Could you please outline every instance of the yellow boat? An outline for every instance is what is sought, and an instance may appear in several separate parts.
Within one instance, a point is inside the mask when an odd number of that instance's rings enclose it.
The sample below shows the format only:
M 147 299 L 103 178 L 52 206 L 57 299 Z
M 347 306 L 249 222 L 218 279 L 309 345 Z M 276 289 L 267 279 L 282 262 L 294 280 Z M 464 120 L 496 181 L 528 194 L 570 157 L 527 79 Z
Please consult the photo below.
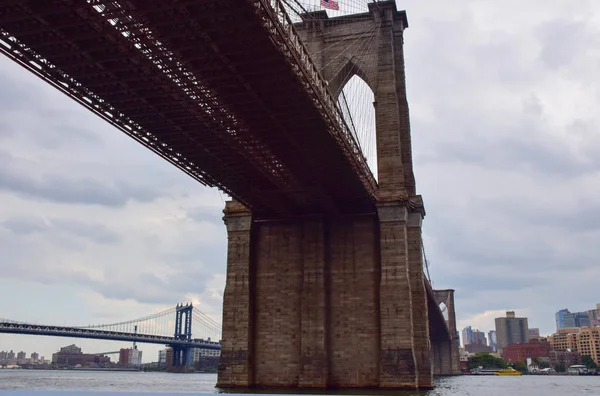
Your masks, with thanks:
M 495 375 L 500 376 L 520 376 L 523 374 L 511 367 L 508 367 L 508 368 L 500 370 L 495 373 Z

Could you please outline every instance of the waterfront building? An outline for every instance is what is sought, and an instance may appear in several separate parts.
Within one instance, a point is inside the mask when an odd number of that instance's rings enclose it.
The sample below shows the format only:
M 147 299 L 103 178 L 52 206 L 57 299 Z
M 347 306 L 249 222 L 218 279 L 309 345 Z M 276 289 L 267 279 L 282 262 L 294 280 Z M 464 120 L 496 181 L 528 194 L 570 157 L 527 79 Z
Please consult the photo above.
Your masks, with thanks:
M 158 357 L 158 367 L 161 368 L 166 368 L 167 366 L 167 349 L 162 349 L 164 350 L 159 350 Z
M 7 353 L 7 355 L 6 359 L 9 360 L 15 360 L 15 354 L 13 350 L 11 350 L 11 351 Z
M 600 365 L 600 327 L 589 327 L 585 328 L 581 328 L 561 329 L 562 331 L 553 334 L 549 339 L 553 349 L 559 351 L 568 351 L 577 352 L 582 356 L 587 355 L 591 357 L 596 364 Z
M 18 352 L 16 359 L 20 361 L 22 361 L 26 359 L 26 353 L 23 351 L 19 351 L 21 352 Z
M 577 351 L 577 335 L 575 331 L 571 332 L 567 331 L 569 329 L 561 329 L 561 331 L 554 334 L 548 337 L 548 340 L 553 350 L 560 351 Z M 579 329 L 572 329 L 578 332 Z
M 577 352 L 561 350 L 559 351 L 553 349 L 550 353 L 550 363 L 551 367 L 555 367 L 559 364 L 561 364 L 566 368 L 567 368 L 573 365 L 581 364 L 581 356 Z
M 528 328 L 528 318 L 517 318 L 514 311 L 506 311 L 506 317 L 495 318 L 495 323 L 498 349 L 501 350 L 507 346 L 512 344 L 523 343 L 527 343 L 529 339 Z
M 119 365 L 125 366 L 136 367 L 141 367 L 142 352 L 136 348 L 121 348 L 119 354 Z
M 52 355 L 52 363 L 59 366 L 71 367 L 79 365 L 102 365 L 110 362 L 110 357 L 90 354 L 83 354 L 80 348 L 73 344 L 62 348 L 61 347 L 60 351 Z
M 172 367 L 173 367 L 173 362 L 174 356 L 173 348 L 167 348 L 166 351 L 166 368 L 168 369 Z
M 594 327 L 592 328 L 582 328 L 577 335 L 577 350 L 580 355 L 583 356 L 587 355 L 591 357 L 597 365 L 600 365 L 600 327 Z
M 0 351 L 0 361 L 6 360 L 7 358 L 8 352 L 6 351 Z
M 537 340 L 533 340 L 529 342 L 517 344 L 511 344 L 503 348 L 502 349 L 502 358 L 509 362 L 521 362 L 526 360 L 527 358 L 536 359 L 543 357 L 548 358 L 550 357 L 551 345 L 546 342 L 541 342 Z
M 201 358 L 206 357 L 220 357 L 220 350 L 216 350 L 203 348 L 194 348 L 192 352 L 193 354 L 193 362 L 198 362 Z

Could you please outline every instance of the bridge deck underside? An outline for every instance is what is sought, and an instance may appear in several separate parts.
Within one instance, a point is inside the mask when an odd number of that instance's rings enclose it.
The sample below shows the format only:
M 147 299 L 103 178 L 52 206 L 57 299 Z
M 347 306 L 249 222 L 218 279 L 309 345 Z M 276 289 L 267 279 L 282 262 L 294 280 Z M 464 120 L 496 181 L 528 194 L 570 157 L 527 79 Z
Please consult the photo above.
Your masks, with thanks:
M 0 50 L 92 110 L 202 183 L 218 187 L 250 208 L 256 216 L 303 214 L 319 212 L 358 213 L 373 211 L 374 191 L 366 180 L 372 177 L 346 143 L 342 143 L 331 122 L 315 102 L 308 85 L 276 39 L 276 35 L 264 26 L 265 16 L 259 13 L 255 2 L 248 0 L 216 1 L 175 1 L 131 0 L 122 2 L 69 0 L 22 1 L 0 1 L 0 38 L 8 45 L 0 43 Z

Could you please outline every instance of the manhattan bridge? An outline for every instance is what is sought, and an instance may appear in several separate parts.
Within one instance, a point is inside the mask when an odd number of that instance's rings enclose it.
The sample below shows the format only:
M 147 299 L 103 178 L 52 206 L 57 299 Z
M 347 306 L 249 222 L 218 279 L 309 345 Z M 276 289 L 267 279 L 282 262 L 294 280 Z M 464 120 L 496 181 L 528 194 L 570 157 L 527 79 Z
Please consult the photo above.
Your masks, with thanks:
M 62 326 L 35 324 L 15 321 L 0 318 L 0 333 L 81 338 L 140 343 L 161 344 L 173 348 L 173 360 L 172 365 L 175 367 L 192 365 L 192 358 L 191 349 L 198 348 L 220 350 L 221 325 L 200 311 L 191 304 L 187 303 L 150 315 L 140 318 L 116 323 L 78 326 Z

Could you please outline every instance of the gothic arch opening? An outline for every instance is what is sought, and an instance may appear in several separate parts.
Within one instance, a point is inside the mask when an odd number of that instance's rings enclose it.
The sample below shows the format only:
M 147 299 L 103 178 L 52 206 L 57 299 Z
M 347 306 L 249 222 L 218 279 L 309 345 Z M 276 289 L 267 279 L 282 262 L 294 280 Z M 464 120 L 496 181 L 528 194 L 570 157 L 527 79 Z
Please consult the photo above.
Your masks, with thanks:
M 366 82 L 359 75 L 355 74 L 349 78 L 346 78 L 345 84 L 339 92 L 338 100 L 338 104 L 342 110 L 346 122 L 357 139 L 373 175 L 377 180 L 377 158 L 376 135 L 375 113 L 374 104 L 374 93 Z
M 443 302 L 442 301 L 439 305 L 439 307 L 445 320 L 448 321 L 449 318 L 448 311 L 446 304 Z

